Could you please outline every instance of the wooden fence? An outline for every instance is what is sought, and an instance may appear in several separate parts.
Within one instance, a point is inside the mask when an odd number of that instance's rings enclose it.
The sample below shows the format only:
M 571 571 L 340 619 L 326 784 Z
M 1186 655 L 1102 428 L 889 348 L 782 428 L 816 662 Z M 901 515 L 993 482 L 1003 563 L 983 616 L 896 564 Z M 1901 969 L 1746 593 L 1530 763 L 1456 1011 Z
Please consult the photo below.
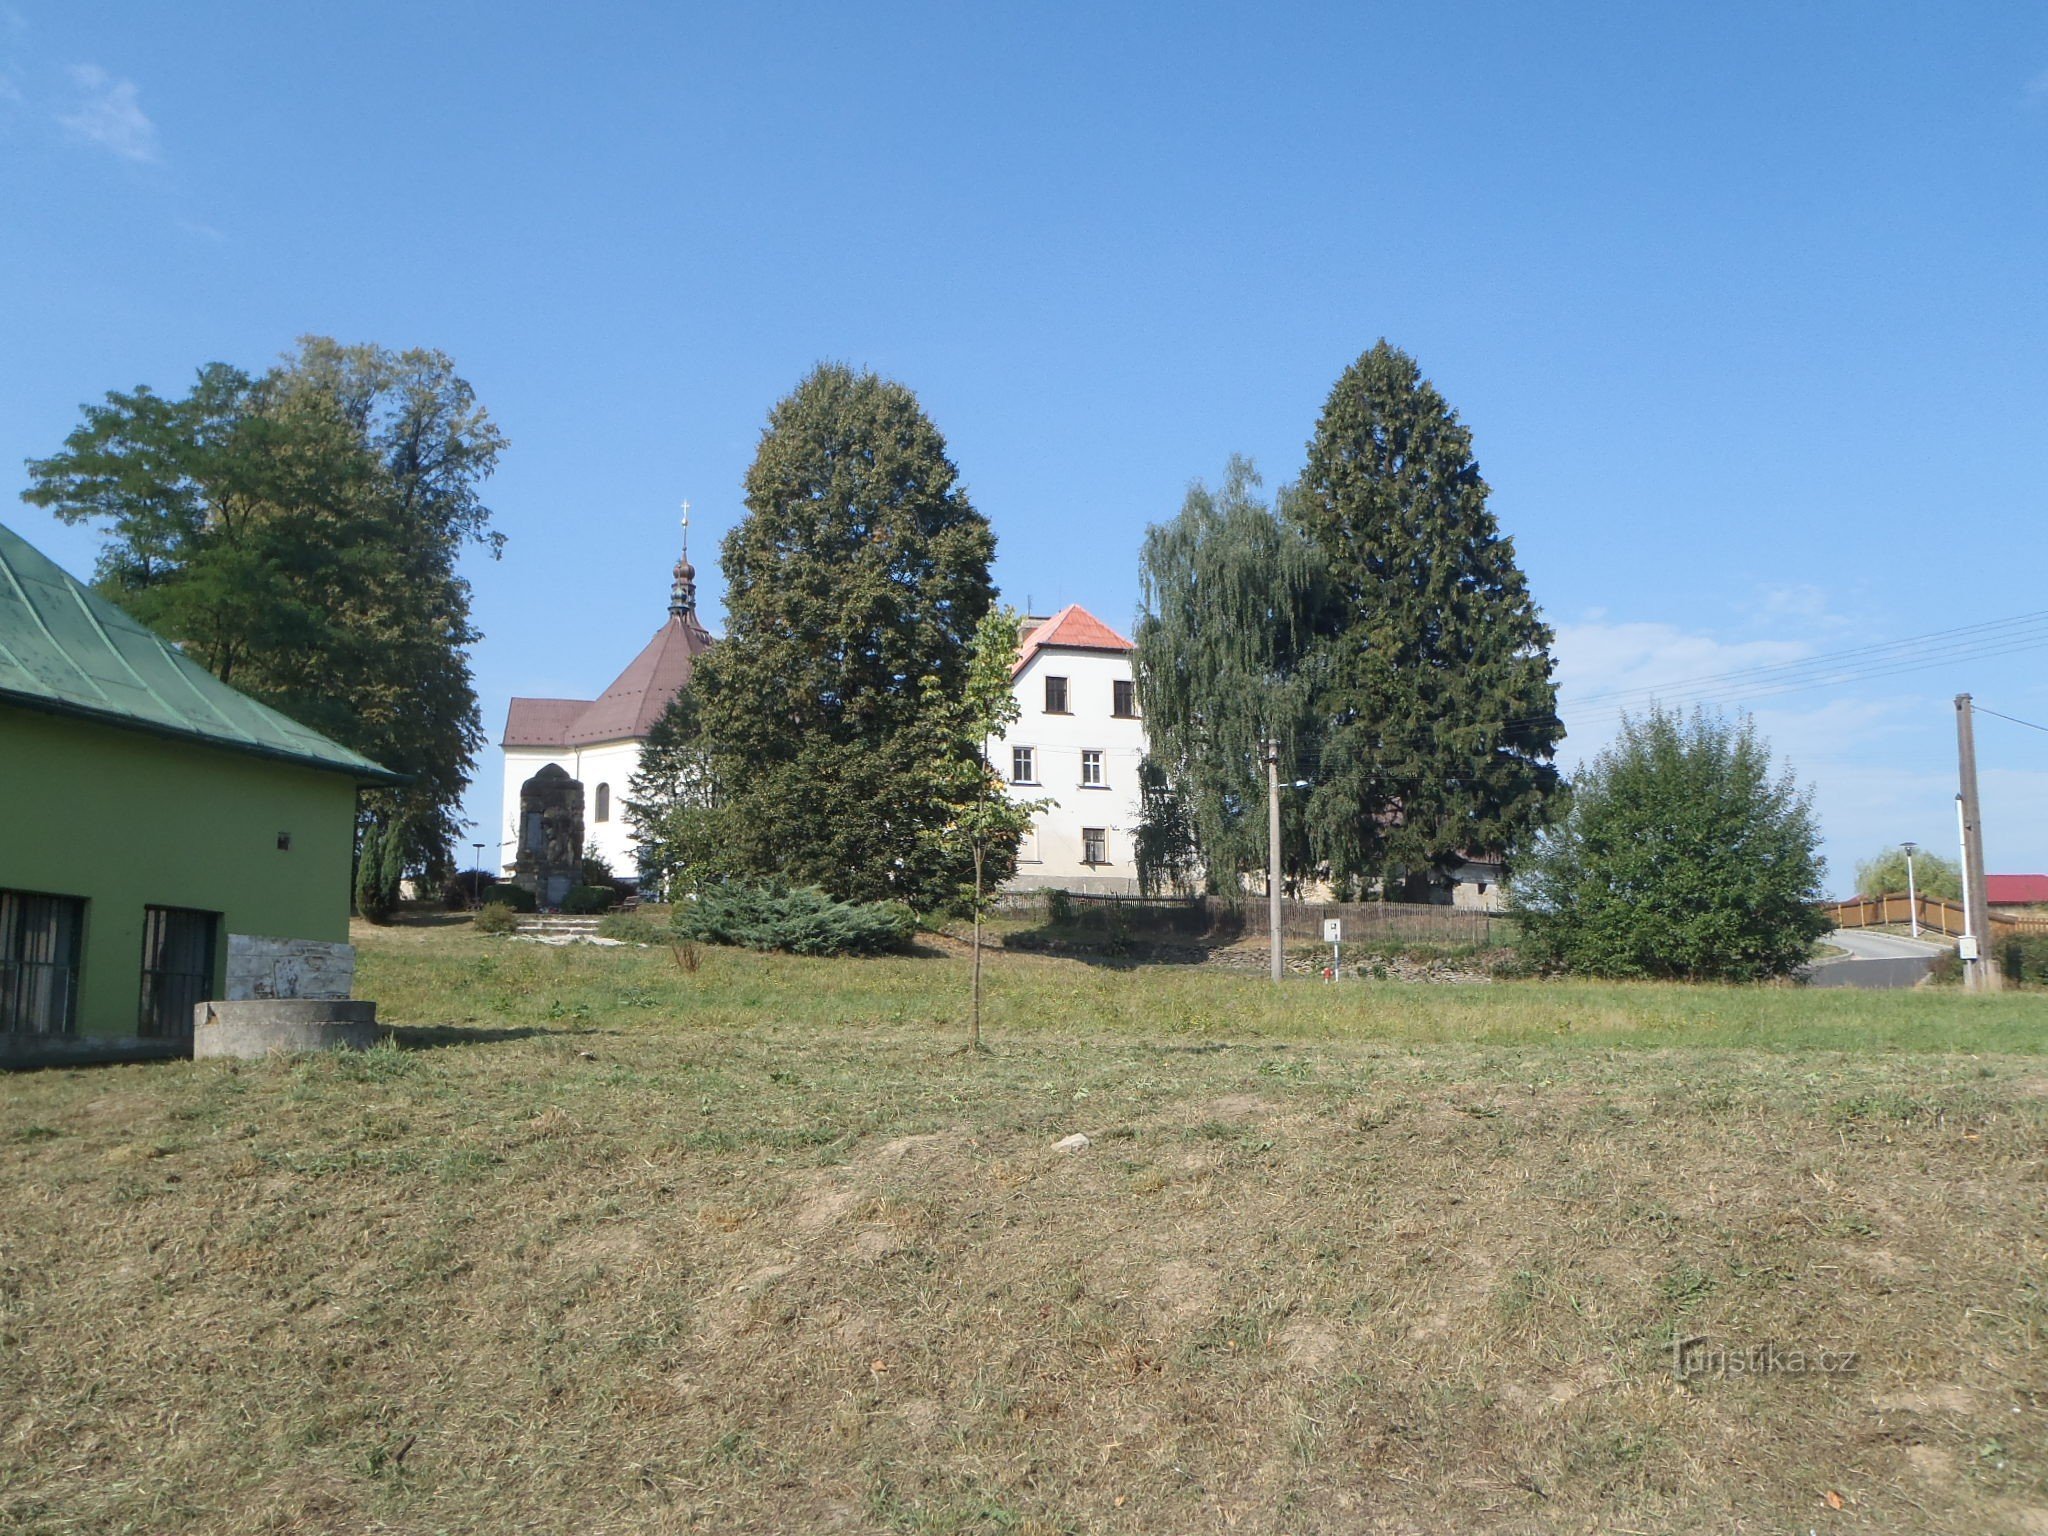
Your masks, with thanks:
M 1325 918 L 1342 919 L 1345 946 L 1381 943 L 1490 947 L 1508 942 L 1508 918 L 1498 913 L 1433 904 L 1368 902 L 1358 903 L 1319 903 L 1284 900 L 1281 907 L 1283 936 L 1292 941 L 1321 940 Z M 1217 897 L 1142 897 L 1074 892 L 1064 897 L 1080 925 L 1119 920 L 1134 928 L 1161 928 L 1186 933 L 1264 932 L 1268 917 L 1264 901 L 1255 897 L 1234 903 Z
M 1822 904 L 1821 911 L 1839 928 L 1856 928 L 1910 925 L 1914 902 L 1901 892 L 1878 897 L 1859 897 L 1844 901 Z M 1918 896 L 1919 924 L 1922 930 L 1953 937 L 1965 932 L 1964 909 L 1959 902 Z M 2006 913 L 1994 910 L 1988 914 L 1987 925 L 1991 937 L 2008 936 L 2023 932 L 2048 932 L 2048 916 Z

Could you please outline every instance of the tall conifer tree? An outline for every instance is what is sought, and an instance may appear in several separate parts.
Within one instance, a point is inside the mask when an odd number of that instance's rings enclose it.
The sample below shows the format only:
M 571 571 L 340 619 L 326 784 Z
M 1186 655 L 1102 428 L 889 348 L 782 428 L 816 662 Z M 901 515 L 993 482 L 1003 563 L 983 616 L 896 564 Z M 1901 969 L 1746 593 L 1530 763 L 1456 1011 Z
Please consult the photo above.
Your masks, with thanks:
M 1330 395 L 1309 448 L 1303 477 L 1283 500 L 1284 513 L 1317 550 L 1328 581 L 1318 644 L 1328 673 L 1317 685 L 1321 740 L 1306 812 L 1308 837 L 1318 859 L 1338 883 L 1356 885 L 1396 872 L 1419 880 L 1455 865 L 1462 851 L 1504 851 L 1537 822 L 1559 779 L 1551 757 L 1560 738 L 1549 648 L 1552 639 L 1490 509 L 1468 430 L 1410 357 L 1382 340 L 1342 374 Z
M 952 816 L 947 786 L 958 774 L 954 739 L 925 713 L 932 690 L 955 697 L 965 688 L 970 638 L 992 602 L 993 532 L 959 485 L 943 439 L 908 388 L 870 373 L 821 364 L 775 407 L 746 481 L 747 516 L 722 542 L 728 621 L 726 637 L 700 662 L 695 682 L 736 857 L 743 868 L 820 884 L 839 897 L 942 904 L 972 878 L 970 851 L 936 834 Z

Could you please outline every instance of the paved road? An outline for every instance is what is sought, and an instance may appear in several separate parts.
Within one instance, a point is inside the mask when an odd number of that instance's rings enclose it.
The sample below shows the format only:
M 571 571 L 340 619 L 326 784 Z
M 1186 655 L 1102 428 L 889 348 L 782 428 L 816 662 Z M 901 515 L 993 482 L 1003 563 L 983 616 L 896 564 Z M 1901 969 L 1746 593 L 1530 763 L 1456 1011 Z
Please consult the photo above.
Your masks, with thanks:
M 1865 989 L 1891 989 L 1913 987 L 1924 977 L 1933 960 L 1948 945 L 1866 930 L 1844 929 L 1827 935 L 1825 941 L 1849 951 L 1852 958 L 1827 960 L 1813 965 L 1808 974 L 1808 984 L 1817 987 L 1847 987 Z

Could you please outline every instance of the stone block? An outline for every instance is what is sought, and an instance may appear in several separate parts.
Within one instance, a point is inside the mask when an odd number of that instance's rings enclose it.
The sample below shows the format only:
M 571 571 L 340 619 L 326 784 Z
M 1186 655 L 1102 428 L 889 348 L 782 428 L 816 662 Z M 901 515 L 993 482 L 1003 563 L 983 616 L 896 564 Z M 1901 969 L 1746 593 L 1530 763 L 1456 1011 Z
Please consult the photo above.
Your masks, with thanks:
M 355 958 L 352 944 L 237 934 L 229 935 L 225 990 L 227 1001 L 278 999 L 345 1000 L 351 995 Z
M 193 1058 L 198 1059 L 226 1057 L 256 1059 L 275 1053 L 368 1048 L 379 1038 L 374 1002 L 292 999 L 202 1002 L 194 1010 Z

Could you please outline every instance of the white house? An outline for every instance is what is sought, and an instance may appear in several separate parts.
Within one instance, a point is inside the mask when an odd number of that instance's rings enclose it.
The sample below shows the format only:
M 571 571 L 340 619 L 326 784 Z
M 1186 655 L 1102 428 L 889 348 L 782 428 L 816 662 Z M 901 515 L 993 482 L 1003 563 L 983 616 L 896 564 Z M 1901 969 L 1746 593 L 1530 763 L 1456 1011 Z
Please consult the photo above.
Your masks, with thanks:
M 1130 641 L 1079 607 L 1070 605 L 1049 618 L 1029 620 L 1012 679 L 1022 716 L 1005 734 L 989 741 L 989 757 L 1018 799 L 1050 801 L 1020 846 L 1015 888 L 1059 887 L 1083 892 L 1136 893 L 1138 888 L 1134 841 L 1140 817 L 1139 766 L 1147 747 L 1137 705 Z
M 713 641 L 696 616 L 695 573 L 686 556 L 675 568 L 668 620 L 610 686 L 596 700 L 512 698 L 501 745 L 505 754 L 501 860 L 505 873 L 511 873 L 521 838 L 521 786 L 552 763 L 583 786 L 584 853 L 603 857 L 618 876 L 629 878 L 638 870 L 637 852 L 625 816 L 625 799 L 646 738 L 665 708 L 690 681 L 695 661 Z
M 1141 815 L 1139 766 L 1147 750 L 1145 727 L 1137 709 L 1132 642 L 1076 605 L 1048 618 L 1029 618 L 1012 682 L 1022 715 L 1006 734 L 989 741 L 988 756 L 1018 799 L 1050 801 L 1021 845 L 1013 888 L 1062 888 L 1085 893 L 1138 894 L 1135 839 Z M 1502 862 L 1496 857 L 1467 854 L 1445 882 L 1432 884 L 1423 899 L 1465 908 L 1496 909 L 1501 905 Z M 1303 893 L 1310 899 L 1330 899 L 1326 888 Z

